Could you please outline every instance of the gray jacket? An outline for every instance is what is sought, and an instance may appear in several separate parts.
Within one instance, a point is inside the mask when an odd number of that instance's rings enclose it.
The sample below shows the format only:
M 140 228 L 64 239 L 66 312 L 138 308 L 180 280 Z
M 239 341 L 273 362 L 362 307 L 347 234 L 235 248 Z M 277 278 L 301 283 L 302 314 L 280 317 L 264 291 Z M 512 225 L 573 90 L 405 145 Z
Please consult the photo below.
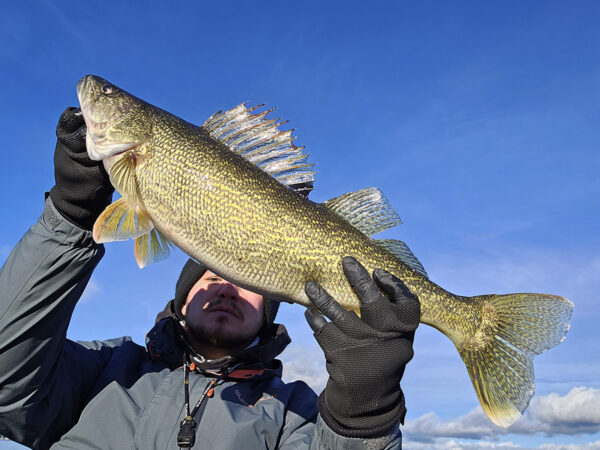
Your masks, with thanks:
M 171 319 L 160 320 L 149 333 L 148 348 L 140 346 L 127 337 L 107 341 L 77 342 L 66 339 L 67 328 L 74 308 L 104 251 L 103 246 L 94 244 L 90 232 L 79 229 L 62 218 L 48 199 L 42 216 L 14 248 L 0 272 L 0 434 L 32 448 L 75 449 L 177 449 L 176 438 L 184 412 L 183 372 L 181 351 Z M 283 383 L 280 362 L 272 361 L 219 383 L 198 418 L 195 448 L 223 449 L 246 448 L 290 449 L 309 448 L 351 449 L 400 448 L 400 430 L 389 436 L 375 439 L 348 438 L 335 434 L 318 416 L 315 393 L 303 382 Z M 190 373 L 190 403 L 195 403 L 211 379 L 200 373 Z M 286 335 L 281 326 L 273 339 Z

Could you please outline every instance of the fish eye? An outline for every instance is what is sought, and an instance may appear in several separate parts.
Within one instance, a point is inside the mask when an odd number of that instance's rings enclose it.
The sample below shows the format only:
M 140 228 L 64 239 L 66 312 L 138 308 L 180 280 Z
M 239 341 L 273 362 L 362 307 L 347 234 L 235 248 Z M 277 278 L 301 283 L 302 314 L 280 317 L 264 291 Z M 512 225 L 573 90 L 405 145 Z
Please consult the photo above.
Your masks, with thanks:
M 104 94 L 112 94 L 114 91 L 114 86 L 113 86 L 110 84 L 106 84 L 102 86 L 101 89 Z

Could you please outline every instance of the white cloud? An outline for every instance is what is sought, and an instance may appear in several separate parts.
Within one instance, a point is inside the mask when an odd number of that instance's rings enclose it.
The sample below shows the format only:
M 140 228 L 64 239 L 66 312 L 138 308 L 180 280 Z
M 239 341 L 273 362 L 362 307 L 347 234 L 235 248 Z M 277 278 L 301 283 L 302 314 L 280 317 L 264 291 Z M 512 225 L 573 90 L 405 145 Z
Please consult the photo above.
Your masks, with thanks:
M 486 417 L 480 407 L 476 407 L 467 414 L 451 420 L 443 421 L 435 413 L 428 413 L 414 420 L 407 420 L 403 430 L 408 439 L 421 442 L 434 442 L 436 438 L 444 437 L 446 438 L 450 437 L 466 439 L 497 439 L 497 435 L 505 433 L 503 429 L 496 426 Z
M 408 420 L 403 429 L 407 440 L 426 443 L 433 443 L 439 438 L 479 439 L 496 440 L 503 435 L 509 434 L 554 436 L 559 435 L 575 435 L 600 432 L 600 390 L 587 387 L 575 387 L 563 397 L 555 393 L 533 399 L 529 408 L 524 417 L 507 429 L 499 428 L 487 419 L 479 406 L 468 413 L 455 419 L 444 421 L 432 413 L 428 413 L 414 420 Z
M 479 442 L 473 443 L 456 441 L 452 439 L 434 443 L 425 443 L 411 442 L 403 441 L 403 448 L 406 450 L 464 450 L 495 449 L 542 450 L 600 450 L 600 441 L 581 444 L 542 444 L 537 447 L 521 446 L 510 441 L 504 442 Z
M 600 390 L 587 387 L 576 387 L 563 397 L 553 393 L 533 400 L 529 409 L 529 413 L 512 427 L 509 431 L 526 434 L 535 433 L 542 433 L 550 436 L 562 434 L 567 435 L 572 435 L 586 433 L 594 433 L 600 431 Z
M 526 448 L 511 442 L 496 443 L 484 442 L 470 443 L 458 442 L 451 439 L 433 443 L 424 443 L 403 441 L 403 448 L 406 450 L 475 450 L 484 448 L 485 449 L 522 449 Z
M 578 444 L 546 444 L 540 445 L 539 449 L 544 450 L 600 450 L 600 441 L 590 442 L 592 443 Z
M 283 380 L 289 382 L 299 380 L 305 381 L 315 392 L 320 393 L 324 388 L 328 378 L 328 375 L 325 368 L 325 359 L 321 350 L 317 345 L 311 347 L 307 346 L 291 344 L 281 355 L 280 358 L 284 363 Z
M 92 277 L 88 283 L 81 297 L 81 301 L 88 301 L 94 297 L 99 293 L 103 290 L 102 289 L 99 283 Z

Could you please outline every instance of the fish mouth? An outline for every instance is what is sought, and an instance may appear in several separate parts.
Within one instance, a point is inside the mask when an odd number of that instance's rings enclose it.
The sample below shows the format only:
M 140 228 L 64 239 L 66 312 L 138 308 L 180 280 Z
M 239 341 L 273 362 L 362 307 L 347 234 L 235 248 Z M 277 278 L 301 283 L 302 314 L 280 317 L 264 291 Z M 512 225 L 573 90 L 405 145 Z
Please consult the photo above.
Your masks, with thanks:
M 81 104 L 82 98 L 82 93 L 86 91 L 86 86 L 90 75 L 87 75 L 79 80 L 77 84 L 77 94 Z
M 77 94 L 82 112 L 88 120 L 93 113 L 93 108 L 92 106 L 96 101 L 100 95 L 98 87 L 104 80 L 98 77 L 91 75 L 87 75 L 79 80 L 77 84 Z M 95 122 L 98 127 L 102 126 L 104 122 Z
M 84 99 L 88 96 L 93 92 L 96 92 L 97 97 L 99 93 L 99 88 L 104 85 L 110 85 L 110 83 L 104 79 L 100 77 L 93 75 L 86 75 L 79 80 L 77 84 L 77 94 L 80 101 Z
M 81 96 L 81 92 L 83 92 L 85 88 L 87 88 L 89 82 L 94 81 L 92 80 L 98 81 L 102 81 L 102 79 L 101 78 L 94 75 L 88 74 L 83 77 L 79 80 L 78 81 L 77 86 L 77 90 L 78 96 Z

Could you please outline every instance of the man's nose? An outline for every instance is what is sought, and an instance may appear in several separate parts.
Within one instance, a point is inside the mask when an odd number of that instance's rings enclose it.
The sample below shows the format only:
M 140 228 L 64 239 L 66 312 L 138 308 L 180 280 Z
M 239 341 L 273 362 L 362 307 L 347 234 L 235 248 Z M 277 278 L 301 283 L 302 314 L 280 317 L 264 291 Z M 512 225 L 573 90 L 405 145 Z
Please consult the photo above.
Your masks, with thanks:
M 219 297 L 224 298 L 237 299 L 239 296 L 238 291 L 236 286 L 229 282 L 225 282 L 220 285 L 219 289 L 218 294 Z

